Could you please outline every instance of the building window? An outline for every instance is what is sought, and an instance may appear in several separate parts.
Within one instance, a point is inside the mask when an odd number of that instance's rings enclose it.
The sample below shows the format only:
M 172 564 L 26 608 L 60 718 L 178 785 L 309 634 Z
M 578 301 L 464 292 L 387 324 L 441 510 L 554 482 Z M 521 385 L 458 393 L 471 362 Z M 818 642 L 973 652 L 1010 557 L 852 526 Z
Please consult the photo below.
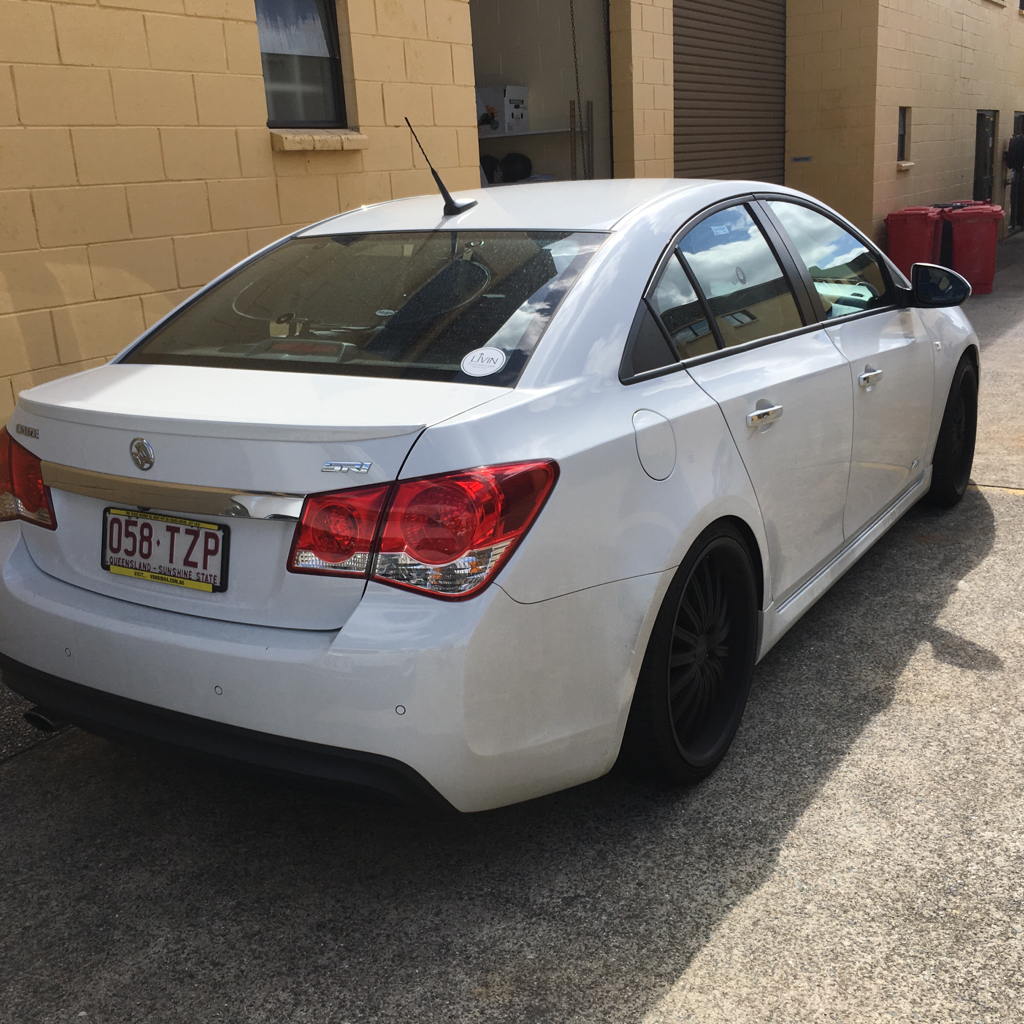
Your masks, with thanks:
M 268 111 L 268 126 L 273 128 L 290 127 L 346 127 L 339 53 L 335 0 L 255 0 L 256 12 Z
M 909 137 L 910 115 L 910 108 L 904 107 L 900 107 L 898 121 L 898 137 L 897 160 L 901 162 L 909 160 Z M 1024 0 L 1020 1 L 1024 4 Z

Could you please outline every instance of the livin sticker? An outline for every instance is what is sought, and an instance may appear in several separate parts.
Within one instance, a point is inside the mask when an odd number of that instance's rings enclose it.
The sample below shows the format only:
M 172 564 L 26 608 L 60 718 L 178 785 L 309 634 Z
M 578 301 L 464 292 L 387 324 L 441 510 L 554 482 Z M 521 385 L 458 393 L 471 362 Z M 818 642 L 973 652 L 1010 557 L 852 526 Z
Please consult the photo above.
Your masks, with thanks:
M 470 376 L 479 377 L 490 375 L 501 370 L 508 359 L 504 351 L 495 348 L 483 347 L 470 352 L 462 359 L 461 368 L 463 372 Z

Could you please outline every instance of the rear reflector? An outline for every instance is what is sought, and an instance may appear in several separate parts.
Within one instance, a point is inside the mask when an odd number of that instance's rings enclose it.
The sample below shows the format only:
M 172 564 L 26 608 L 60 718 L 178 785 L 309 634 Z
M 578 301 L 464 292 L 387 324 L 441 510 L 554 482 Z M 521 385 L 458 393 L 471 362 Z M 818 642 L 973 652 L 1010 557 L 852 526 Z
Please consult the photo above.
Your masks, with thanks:
M 54 531 L 57 525 L 49 488 L 43 483 L 40 459 L 12 439 L 5 428 L 0 428 L 0 521 L 23 520 Z
M 381 582 L 451 600 L 469 597 L 483 589 L 509 557 L 536 518 L 558 477 L 557 464 L 547 460 L 489 467 L 307 497 L 288 562 L 289 571 L 346 576 L 369 576 Z

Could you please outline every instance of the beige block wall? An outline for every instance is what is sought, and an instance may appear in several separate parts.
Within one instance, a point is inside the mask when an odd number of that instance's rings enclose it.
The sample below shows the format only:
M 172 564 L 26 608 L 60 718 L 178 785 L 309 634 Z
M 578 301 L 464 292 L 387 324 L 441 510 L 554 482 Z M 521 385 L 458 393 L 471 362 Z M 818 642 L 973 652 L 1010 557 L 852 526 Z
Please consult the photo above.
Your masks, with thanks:
M 19 389 L 104 362 L 197 287 L 247 255 L 294 228 L 359 205 L 435 189 L 401 119 L 408 115 L 452 189 L 479 185 L 469 0 L 352 0 L 338 4 L 349 123 L 368 137 L 368 148 L 353 151 L 273 152 L 268 130 L 253 0 L 0 0 L 0 421 L 7 420 Z
M 879 27 L 878 0 L 787 0 L 786 185 L 808 192 L 827 203 L 867 231 L 872 224 L 878 39 Z
M 880 0 L 876 136 L 875 140 L 873 228 L 881 238 L 886 214 L 898 208 L 973 197 L 976 112 L 980 110 L 998 110 L 994 202 L 1009 207 L 1009 195 L 1003 184 L 1009 178 L 1003 159 L 1016 111 L 1024 111 L 1024 14 L 1015 0 Z M 904 171 L 896 168 L 898 109 L 902 106 L 912 108 L 908 159 L 914 166 Z
M 611 61 L 613 157 L 615 177 L 674 177 L 673 0 L 610 0 L 609 18 Z

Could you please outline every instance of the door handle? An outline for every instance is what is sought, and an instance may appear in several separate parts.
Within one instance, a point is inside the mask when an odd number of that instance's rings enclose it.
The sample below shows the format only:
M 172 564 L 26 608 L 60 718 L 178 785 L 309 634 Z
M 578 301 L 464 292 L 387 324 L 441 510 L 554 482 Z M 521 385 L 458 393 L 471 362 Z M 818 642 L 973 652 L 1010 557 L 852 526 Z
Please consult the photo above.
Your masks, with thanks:
M 882 379 L 883 375 L 883 371 L 873 369 L 872 367 L 868 366 L 863 373 L 858 376 L 858 384 L 862 387 L 870 387 Z
M 768 407 L 755 409 L 756 410 L 746 415 L 746 423 L 748 427 L 757 427 L 776 420 L 780 418 L 783 412 L 783 408 L 780 404 Z

